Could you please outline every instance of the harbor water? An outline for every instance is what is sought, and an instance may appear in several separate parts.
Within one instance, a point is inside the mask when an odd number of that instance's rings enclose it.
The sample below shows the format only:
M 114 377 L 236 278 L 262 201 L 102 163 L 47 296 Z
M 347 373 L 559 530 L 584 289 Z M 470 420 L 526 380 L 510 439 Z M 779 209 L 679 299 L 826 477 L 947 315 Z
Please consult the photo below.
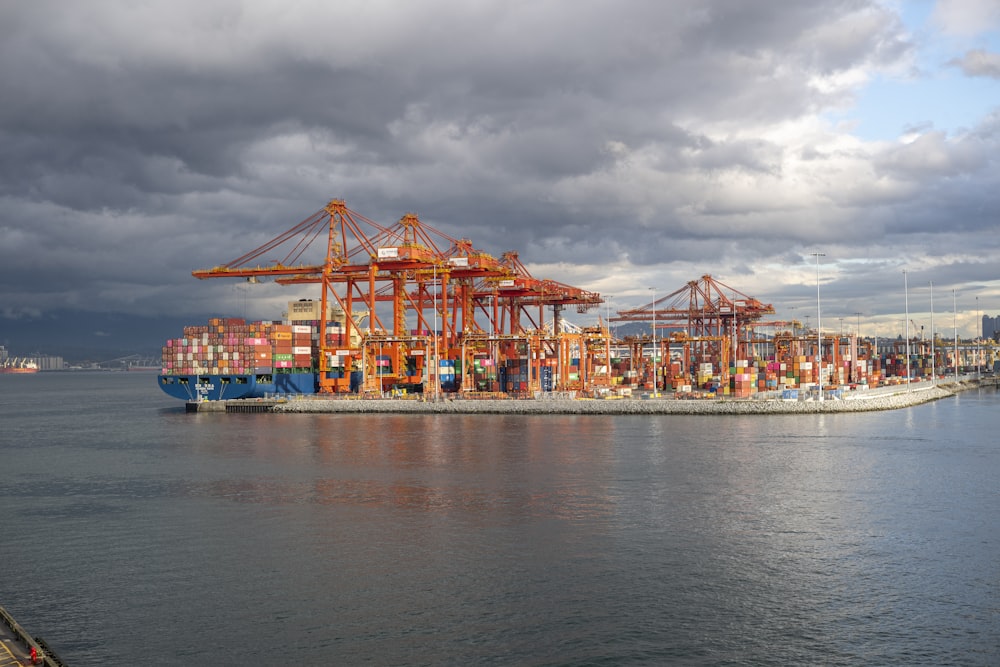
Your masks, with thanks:
M 31 632 L 41 636 L 71 665 L 357 665 L 1000 665 L 1000 451 L 997 391 L 987 388 L 906 409 L 873 413 L 739 416 L 192 414 L 158 390 L 154 373 L 43 373 L 0 377 L 0 602 Z

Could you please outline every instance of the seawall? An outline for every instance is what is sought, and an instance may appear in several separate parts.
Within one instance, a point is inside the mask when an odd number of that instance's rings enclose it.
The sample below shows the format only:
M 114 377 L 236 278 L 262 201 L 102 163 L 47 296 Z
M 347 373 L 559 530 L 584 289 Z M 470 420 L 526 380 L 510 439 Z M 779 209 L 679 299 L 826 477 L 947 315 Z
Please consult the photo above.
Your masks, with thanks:
M 272 406 L 270 411 L 286 413 L 397 413 L 482 414 L 689 414 L 737 415 L 756 414 L 791 414 L 861 412 L 898 409 L 952 396 L 959 392 L 985 385 L 976 380 L 937 384 L 919 383 L 908 388 L 901 386 L 892 391 L 857 392 L 838 399 L 817 400 L 703 399 L 572 399 L 546 398 L 534 400 L 443 400 L 438 401 L 307 397 L 295 398 Z

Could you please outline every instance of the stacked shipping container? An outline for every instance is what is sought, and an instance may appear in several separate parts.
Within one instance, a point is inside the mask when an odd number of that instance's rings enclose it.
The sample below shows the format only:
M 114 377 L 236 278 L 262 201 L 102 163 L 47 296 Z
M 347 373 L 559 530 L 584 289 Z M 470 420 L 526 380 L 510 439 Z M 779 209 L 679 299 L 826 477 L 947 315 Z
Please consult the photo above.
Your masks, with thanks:
M 310 373 L 314 371 L 316 359 L 312 327 L 305 325 L 292 325 L 268 321 L 247 322 L 236 318 L 211 318 L 206 325 L 184 327 L 182 337 L 167 340 L 162 349 L 162 369 L 164 375 L 227 375 L 289 373 Z

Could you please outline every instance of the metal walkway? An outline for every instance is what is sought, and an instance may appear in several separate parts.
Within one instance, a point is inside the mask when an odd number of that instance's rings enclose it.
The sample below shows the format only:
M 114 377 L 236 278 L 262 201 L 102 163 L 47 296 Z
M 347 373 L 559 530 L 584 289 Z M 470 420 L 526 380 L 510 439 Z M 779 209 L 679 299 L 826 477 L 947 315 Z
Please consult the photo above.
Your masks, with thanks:
M 62 660 L 47 648 L 42 640 L 32 637 L 10 614 L 7 610 L 0 606 L 0 667 L 20 667 L 26 665 L 43 665 L 47 667 L 66 667 Z M 33 664 L 31 657 L 33 648 L 37 657 Z

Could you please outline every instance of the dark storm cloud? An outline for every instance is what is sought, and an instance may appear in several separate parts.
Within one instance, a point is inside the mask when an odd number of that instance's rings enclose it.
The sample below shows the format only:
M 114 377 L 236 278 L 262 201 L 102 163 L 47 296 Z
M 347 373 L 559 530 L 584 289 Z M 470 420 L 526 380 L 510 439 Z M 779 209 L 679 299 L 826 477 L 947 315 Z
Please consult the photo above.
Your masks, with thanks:
M 334 197 L 384 225 L 413 210 L 426 223 L 494 254 L 516 249 L 523 260 L 596 284 L 609 274 L 625 278 L 611 289 L 630 290 L 630 271 L 638 284 L 728 271 L 762 286 L 762 268 L 823 240 L 855 253 L 869 243 L 909 245 L 908 232 L 930 233 L 957 208 L 969 232 L 991 227 L 995 206 L 974 191 L 994 179 L 997 133 L 987 121 L 967 138 L 926 131 L 909 144 L 865 145 L 822 121 L 823 112 L 850 104 L 859 80 L 900 64 L 913 47 L 896 16 L 872 1 L 757 3 L 693 0 L 686 2 L 527 2 L 213 3 L 13 3 L 0 6 L 0 142 L 0 286 L 9 309 L 73 304 L 99 311 L 211 312 L 211 299 L 230 300 L 234 287 L 193 281 L 190 271 L 230 260 L 295 224 Z

